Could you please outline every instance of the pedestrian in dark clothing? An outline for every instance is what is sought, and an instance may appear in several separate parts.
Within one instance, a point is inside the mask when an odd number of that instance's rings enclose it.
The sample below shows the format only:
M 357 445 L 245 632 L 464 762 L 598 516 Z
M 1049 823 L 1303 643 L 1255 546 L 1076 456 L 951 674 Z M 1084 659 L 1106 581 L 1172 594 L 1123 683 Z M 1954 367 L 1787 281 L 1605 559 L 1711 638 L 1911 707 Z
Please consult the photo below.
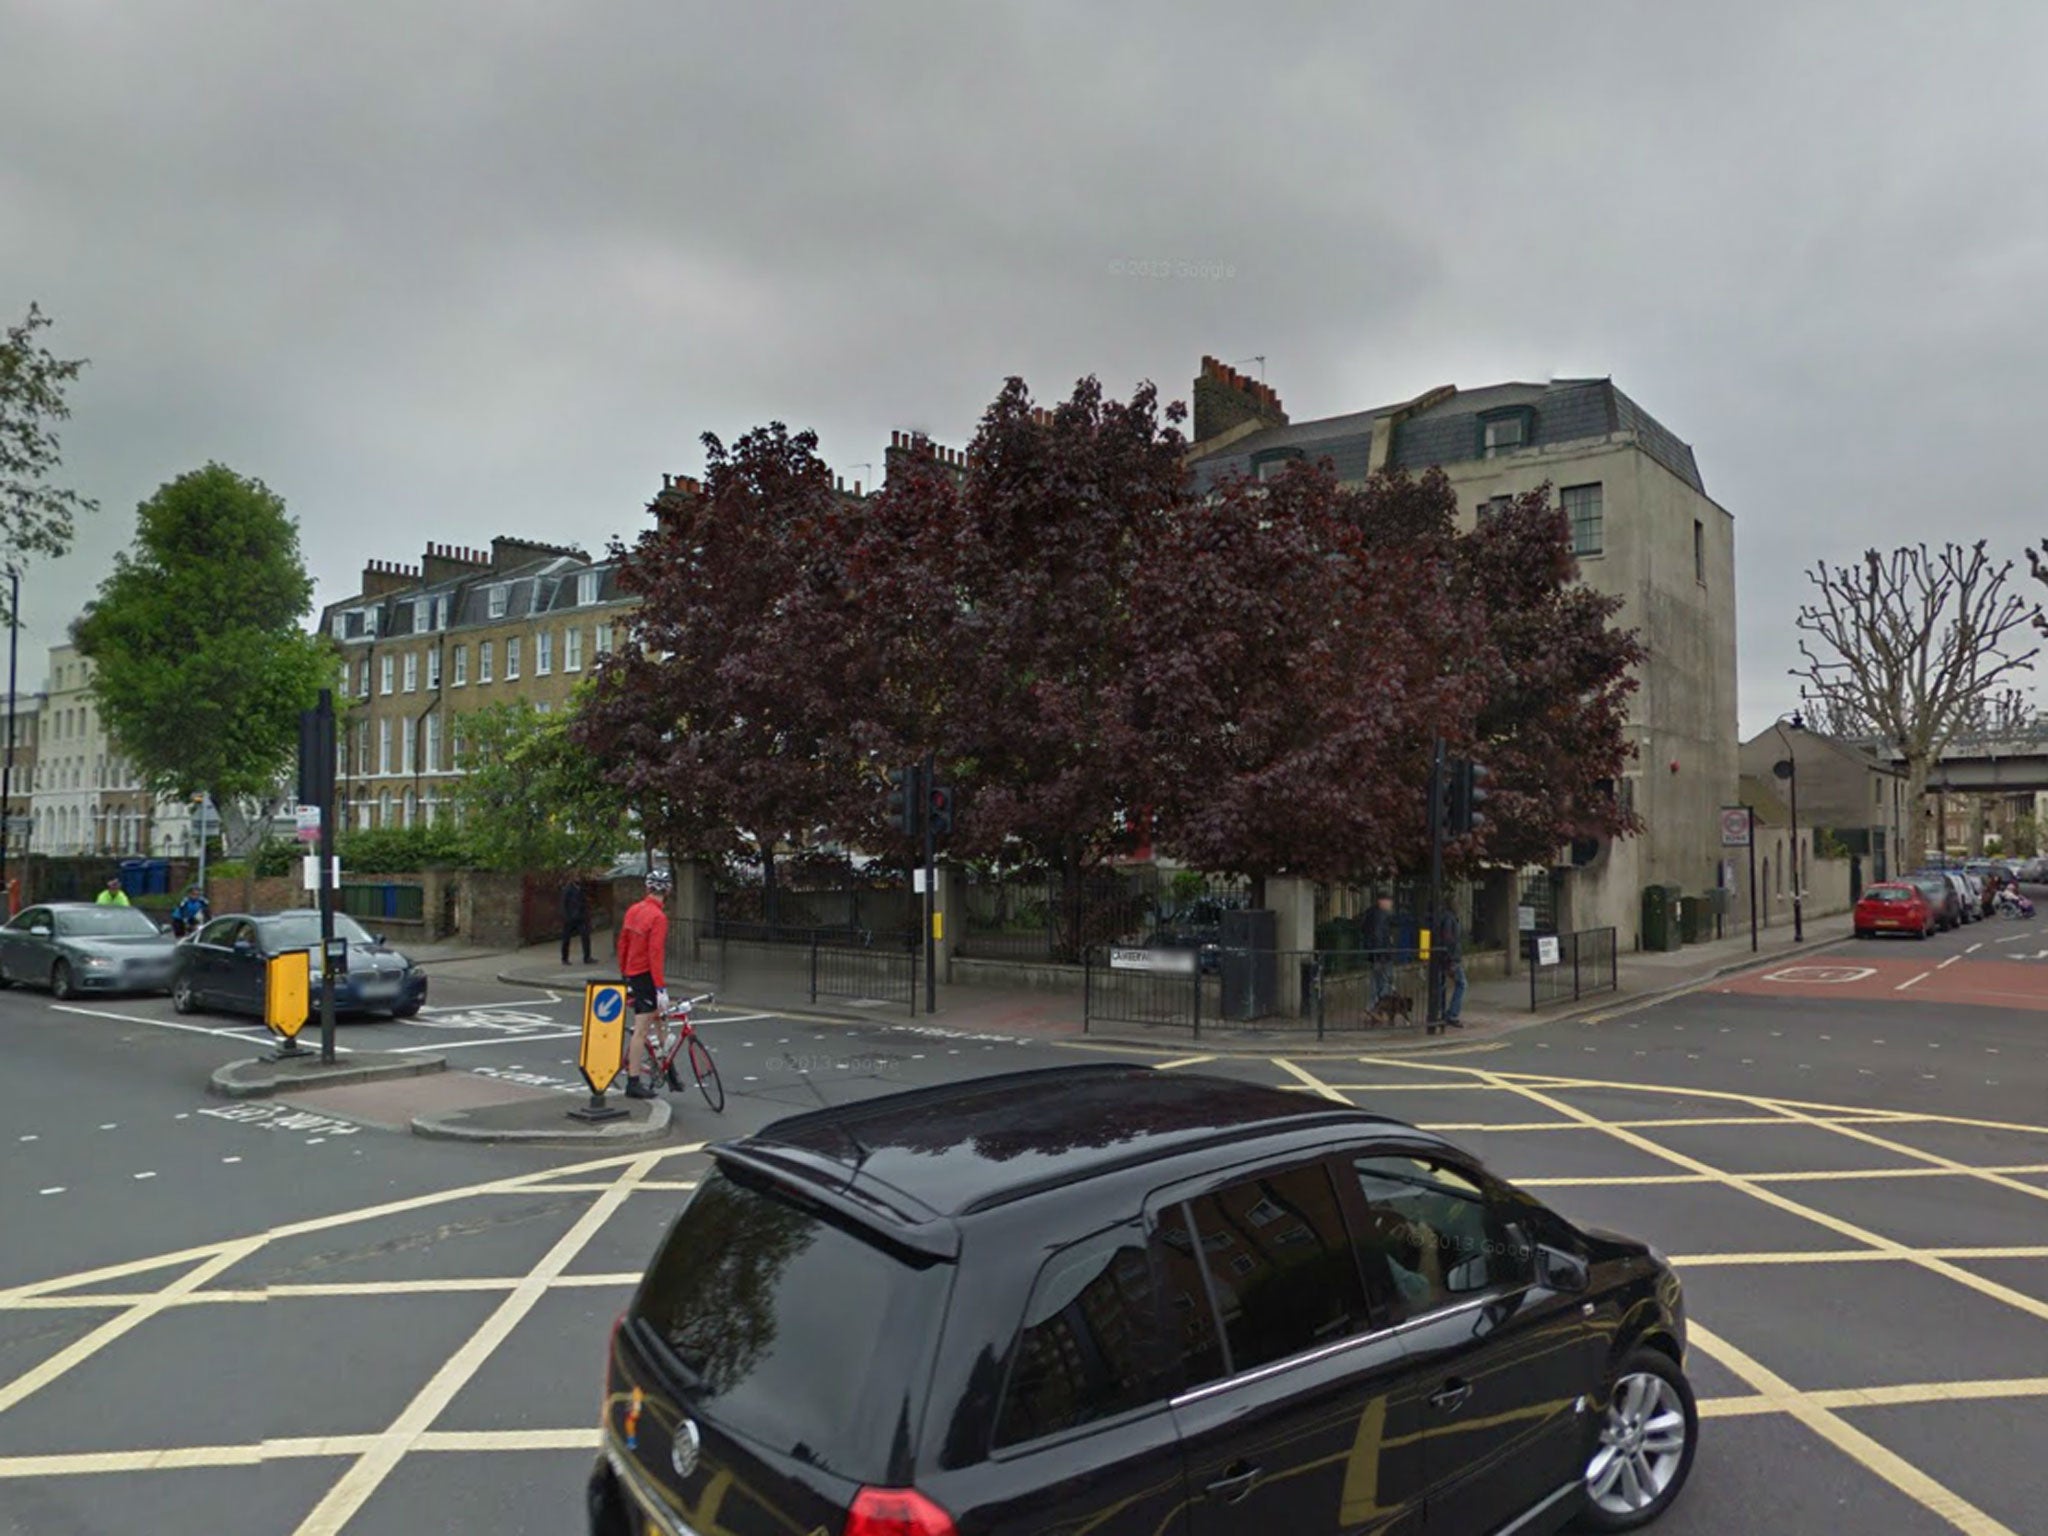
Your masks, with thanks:
M 1377 1003 L 1394 989 L 1394 925 L 1391 895 L 1383 894 L 1377 897 L 1373 909 L 1368 913 L 1364 929 L 1364 944 L 1372 966 L 1369 1003 Z
M 1434 958 L 1438 966 L 1444 998 L 1442 1022 L 1452 1027 L 1462 1027 L 1461 1014 L 1467 987 L 1467 980 L 1462 958 L 1462 928 L 1455 912 L 1446 906 L 1439 914 L 1436 931 L 1432 938 Z
M 562 921 L 561 940 L 561 964 L 566 967 L 570 962 L 571 938 L 580 935 L 583 965 L 589 966 L 595 963 L 591 951 L 591 918 L 587 896 L 581 882 L 572 878 L 562 887 L 561 904 Z

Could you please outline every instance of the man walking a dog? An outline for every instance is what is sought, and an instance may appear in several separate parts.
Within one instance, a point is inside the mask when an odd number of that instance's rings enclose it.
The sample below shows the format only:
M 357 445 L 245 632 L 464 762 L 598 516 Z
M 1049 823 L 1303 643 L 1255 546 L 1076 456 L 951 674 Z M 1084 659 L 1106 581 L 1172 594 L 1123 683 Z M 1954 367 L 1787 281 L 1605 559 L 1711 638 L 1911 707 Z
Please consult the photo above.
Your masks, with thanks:
M 1467 988 L 1467 980 L 1462 958 L 1462 928 L 1453 909 L 1447 904 L 1439 913 L 1432 943 L 1443 1001 L 1442 1021 L 1446 1026 L 1462 1028 L 1461 1014 Z

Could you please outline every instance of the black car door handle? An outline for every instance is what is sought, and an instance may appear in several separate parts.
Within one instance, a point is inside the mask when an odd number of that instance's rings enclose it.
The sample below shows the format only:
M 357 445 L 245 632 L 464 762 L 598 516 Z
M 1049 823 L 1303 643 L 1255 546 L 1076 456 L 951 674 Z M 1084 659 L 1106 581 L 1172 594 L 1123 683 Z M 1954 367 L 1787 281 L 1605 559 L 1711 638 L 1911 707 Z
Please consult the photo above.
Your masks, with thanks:
M 1205 1494 L 1226 1503 L 1238 1503 L 1250 1493 L 1261 1473 L 1261 1468 L 1248 1465 L 1240 1461 L 1227 1468 L 1225 1476 L 1205 1486 Z
M 1460 1408 L 1471 1392 L 1471 1383 L 1454 1377 L 1428 1399 L 1431 1405 L 1445 1412 L 1453 1412 Z

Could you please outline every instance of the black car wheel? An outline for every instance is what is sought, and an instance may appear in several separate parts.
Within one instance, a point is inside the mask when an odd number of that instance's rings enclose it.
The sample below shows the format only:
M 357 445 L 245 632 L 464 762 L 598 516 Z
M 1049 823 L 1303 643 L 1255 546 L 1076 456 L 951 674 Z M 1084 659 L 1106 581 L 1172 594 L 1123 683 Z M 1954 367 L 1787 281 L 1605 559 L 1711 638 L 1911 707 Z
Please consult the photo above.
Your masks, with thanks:
M 1690 1471 L 1696 1447 L 1698 1421 L 1694 1393 L 1677 1365 L 1665 1354 L 1645 1346 L 1630 1354 L 1617 1372 L 1601 1418 L 1596 1442 L 1584 1472 L 1587 1500 L 1579 1528 L 1599 1532 L 1626 1531 L 1641 1527 L 1663 1513 L 1680 1491 Z
M 75 989 L 72 971 L 68 962 L 60 959 L 53 966 L 50 978 L 50 989 L 54 997 L 59 1000 L 70 1000 L 75 994 Z
M 174 1009 L 178 1014 L 192 1014 L 199 1011 L 199 1001 L 188 976 L 179 976 L 172 989 L 171 998 Z
M 391 1010 L 391 1017 L 395 1020 L 403 1020 L 415 1017 L 421 1010 L 421 1002 L 412 1001 L 399 1004 Z

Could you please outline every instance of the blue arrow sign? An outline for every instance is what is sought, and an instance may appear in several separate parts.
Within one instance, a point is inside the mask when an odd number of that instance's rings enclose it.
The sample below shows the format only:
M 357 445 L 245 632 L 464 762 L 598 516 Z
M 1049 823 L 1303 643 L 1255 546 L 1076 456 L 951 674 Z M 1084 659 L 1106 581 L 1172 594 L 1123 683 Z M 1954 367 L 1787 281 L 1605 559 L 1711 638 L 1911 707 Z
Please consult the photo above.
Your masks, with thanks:
M 606 988 L 597 992 L 593 1004 L 593 1012 L 600 1022 L 609 1023 L 620 1016 L 623 1010 L 624 998 L 623 988 Z

